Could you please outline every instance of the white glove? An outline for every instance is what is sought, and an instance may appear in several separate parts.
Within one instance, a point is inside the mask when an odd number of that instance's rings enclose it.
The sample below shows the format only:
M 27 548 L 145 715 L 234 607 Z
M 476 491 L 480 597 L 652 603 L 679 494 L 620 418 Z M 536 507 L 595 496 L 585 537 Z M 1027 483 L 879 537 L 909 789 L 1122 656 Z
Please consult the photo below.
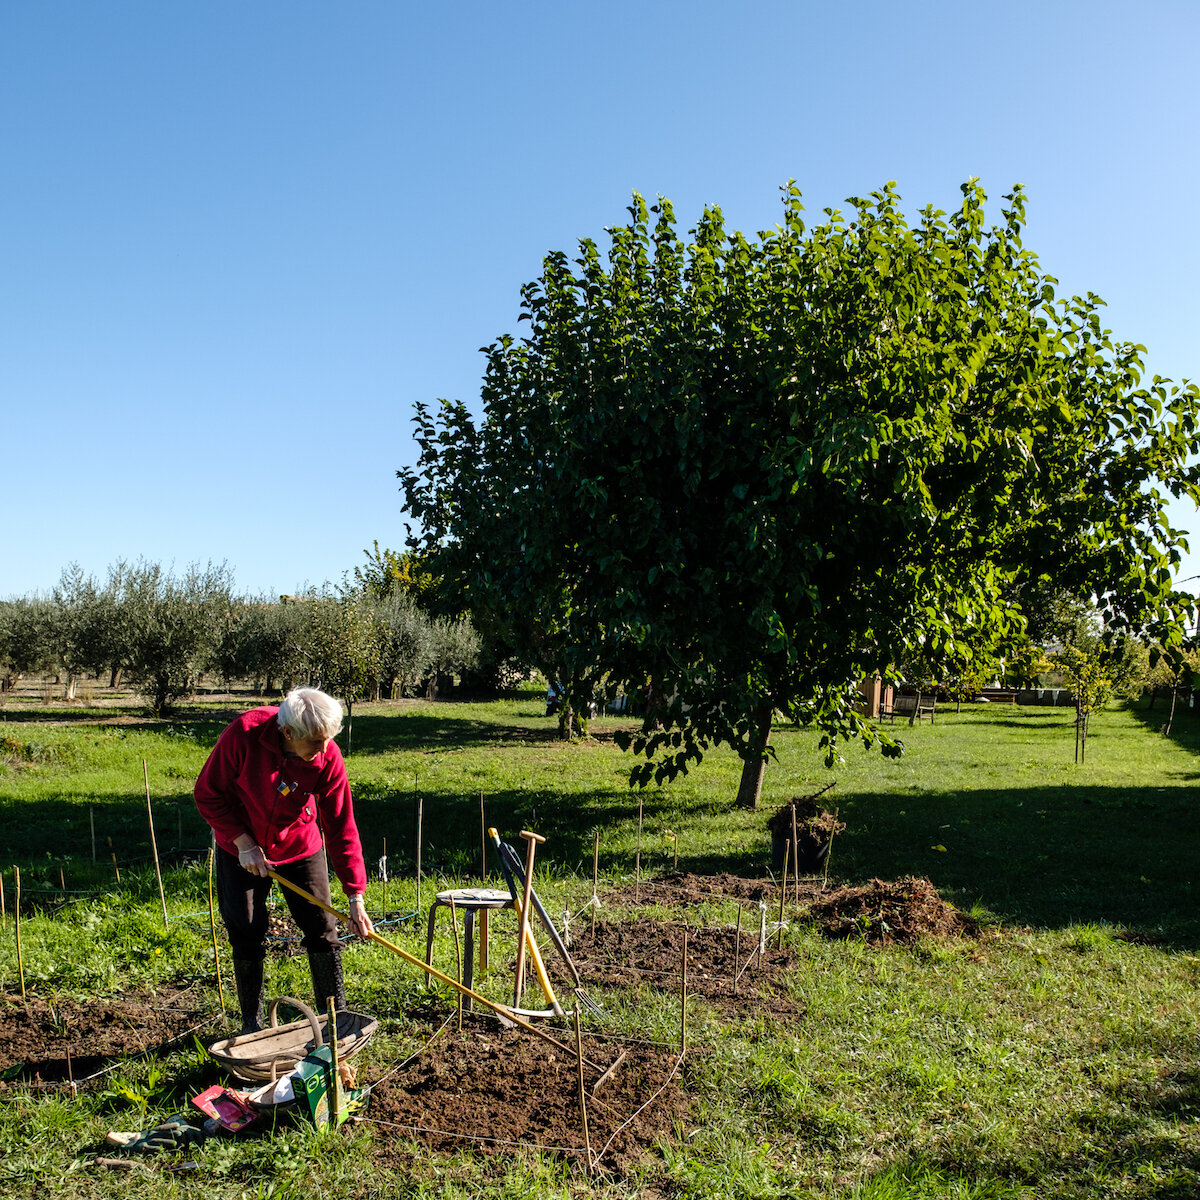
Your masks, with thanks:
M 251 874 L 262 877 L 268 877 L 269 864 L 262 849 L 256 843 L 248 847 L 239 849 L 238 858 L 239 864 Z
M 374 927 L 368 914 L 363 896 L 359 895 L 353 895 L 349 898 L 349 916 L 354 933 L 359 937 L 365 939 L 374 931 Z

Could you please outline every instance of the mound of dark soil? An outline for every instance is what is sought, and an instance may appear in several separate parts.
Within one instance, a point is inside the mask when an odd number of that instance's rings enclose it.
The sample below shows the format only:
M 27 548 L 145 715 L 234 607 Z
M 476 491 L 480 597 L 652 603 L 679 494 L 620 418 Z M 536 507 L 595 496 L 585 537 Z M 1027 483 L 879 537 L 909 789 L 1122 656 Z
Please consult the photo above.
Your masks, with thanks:
M 59 1083 L 84 1080 L 119 1058 L 133 1056 L 169 1044 L 202 1022 L 212 1011 L 193 990 L 172 988 L 156 993 L 130 993 L 122 996 L 83 1001 L 60 999 L 53 1002 L 32 996 L 23 1002 L 11 995 L 0 1001 L 0 1089 L 10 1082 Z
M 941 898 L 927 878 L 904 877 L 887 883 L 876 879 L 865 885 L 836 889 L 812 901 L 808 911 L 824 934 L 832 938 L 861 938 L 871 944 L 911 944 L 924 937 L 976 936 L 980 930 L 977 923 Z
M 468 1029 L 461 1034 L 448 1030 L 432 1042 L 405 1070 L 373 1087 L 366 1118 L 378 1126 L 372 1156 L 393 1167 L 404 1167 L 411 1157 L 398 1138 L 412 1138 L 434 1148 L 469 1148 L 490 1155 L 512 1154 L 515 1142 L 585 1158 L 584 1139 L 577 1087 L 577 1064 L 573 1053 L 561 1051 L 520 1030 L 479 1032 Z M 584 1057 L 606 1070 L 624 1050 L 625 1057 L 593 1097 L 599 1071 L 585 1067 L 589 1134 L 592 1147 L 610 1168 L 640 1157 L 657 1140 L 669 1138 L 675 1122 L 688 1111 L 688 1098 L 679 1074 L 673 1073 L 679 1054 L 657 1046 L 583 1038 Z M 553 1035 L 573 1047 L 571 1035 L 557 1031 Z

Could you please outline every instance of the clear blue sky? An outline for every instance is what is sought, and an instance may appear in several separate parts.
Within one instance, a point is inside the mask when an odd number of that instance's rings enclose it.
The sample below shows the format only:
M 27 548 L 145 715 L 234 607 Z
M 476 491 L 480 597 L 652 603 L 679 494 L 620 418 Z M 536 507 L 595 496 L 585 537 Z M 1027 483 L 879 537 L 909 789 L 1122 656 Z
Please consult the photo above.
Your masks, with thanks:
M 516 328 L 520 284 L 538 275 L 542 256 L 621 220 L 631 191 L 671 197 L 684 229 L 712 202 L 747 233 L 776 223 L 779 186 L 794 176 L 813 212 L 897 179 L 907 209 L 954 206 L 961 181 L 978 175 L 995 201 L 1018 180 L 1029 193 L 1028 245 L 1068 291 L 1100 294 L 1115 334 L 1148 345 L 1150 368 L 1173 378 L 1197 377 L 1200 261 L 1198 115 L 1194 54 L 1200 39 L 1200 7 L 1193 0 L 985 2 L 633 2 L 416 5 L 394 0 L 39 1 L 3 4 L 0 20 L 0 393 L 4 514 L 0 596 L 48 590 L 71 560 L 100 577 L 117 558 L 228 563 L 241 591 L 272 594 L 340 578 L 374 541 L 399 549 L 405 532 L 394 472 L 413 457 L 409 418 L 416 400 L 477 399 L 483 345 Z M 1194 511 L 1174 514 L 1183 527 L 1200 530 Z

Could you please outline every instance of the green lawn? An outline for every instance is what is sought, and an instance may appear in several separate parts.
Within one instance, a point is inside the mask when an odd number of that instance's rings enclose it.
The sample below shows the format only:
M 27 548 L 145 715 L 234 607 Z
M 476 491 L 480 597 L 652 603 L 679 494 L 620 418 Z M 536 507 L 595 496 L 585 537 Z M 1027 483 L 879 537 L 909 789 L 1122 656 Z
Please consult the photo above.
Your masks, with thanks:
M 258 1143 L 210 1145 L 199 1154 L 200 1170 L 135 1184 L 168 1195 L 631 1195 L 859 1197 L 1190 1197 L 1200 1195 L 1200 969 L 1194 888 L 1200 820 L 1194 799 L 1199 721 L 1184 713 L 1172 740 L 1157 733 L 1159 715 L 1115 709 L 1094 716 L 1086 764 L 1075 766 L 1071 711 L 989 705 L 938 714 L 936 724 L 900 729 L 909 750 L 898 762 L 848 747 L 827 800 L 848 824 L 833 846 L 832 884 L 920 874 L 986 923 L 982 939 L 887 948 L 827 941 L 801 919 L 785 933 L 800 962 L 792 986 L 803 1015 L 777 1020 L 748 1007 L 738 1019 L 693 1001 L 692 1120 L 632 1178 L 586 1181 L 573 1166 L 545 1156 L 485 1162 L 469 1154 L 417 1154 L 411 1169 L 395 1179 L 366 1168 L 369 1131 L 323 1138 L 295 1130 Z M 94 894 L 22 922 L 27 987 L 39 994 L 96 992 L 212 972 L 202 866 L 167 869 L 170 930 L 165 932 L 149 853 L 142 762 L 147 764 L 160 850 L 206 847 L 206 831 L 190 807 L 190 784 L 223 723 L 215 712 L 150 726 L 96 726 L 96 711 L 10 709 L 0 714 L 0 806 L 9 915 L 0 933 L 0 988 L 11 998 L 18 987 L 11 912 L 13 862 L 31 896 L 49 898 L 62 872 L 69 888 Z M 533 695 L 504 702 L 364 706 L 356 710 L 349 767 L 369 861 L 387 849 L 393 872 L 388 908 L 416 909 L 412 869 L 418 800 L 423 818 L 424 889 L 478 869 L 480 793 L 490 822 L 512 837 L 523 826 L 546 834 L 538 883 L 553 912 L 589 896 L 593 833 L 600 833 L 602 875 L 609 881 L 634 874 L 639 796 L 625 786 L 629 762 L 610 742 L 616 719 L 596 720 L 590 742 L 561 744 Z M 789 796 L 812 793 L 831 779 L 806 732 L 779 727 L 759 812 L 732 809 L 740 763 L 727 752 L 714 753 L 686 780 L 644 793 L 643 875 L 671 864 L 667 828 L 679 834 L 680 868 L 760 875 L 770 859 L 765 817 Z M 79 1151 L 130 1116 L 112 1096 L 52 1097 L 0 1091 L 0 1188 L 28 1196 L 65 1169 L 60 1194 L 115 1196 L 130 1182 L 71 1167 Z M 346 964 L 353 998 L 389 1018 L 380 1055 L 405 1043 L 405 1015 L 424 997 L 411 969 L 375 948 L 355 947 Z M 603 996 L 616 1028 L 650 1035 L 670 1030 L 673 1002 Z M 186 1097 L 161 1082 L 147 1113 L 165 1116 Z M 196 1078 L 196 1054 L 168 1058 L 164 1078 Z M 297 963 L 286 960 L 273 983 L 305 989 Z M 410 923 L 388 933 L 412 950 L 422 940 Z M 442 939 L 438 961 L 453 961 L 453 945 Z M 123 873 L 116 886 L 107 839 Z

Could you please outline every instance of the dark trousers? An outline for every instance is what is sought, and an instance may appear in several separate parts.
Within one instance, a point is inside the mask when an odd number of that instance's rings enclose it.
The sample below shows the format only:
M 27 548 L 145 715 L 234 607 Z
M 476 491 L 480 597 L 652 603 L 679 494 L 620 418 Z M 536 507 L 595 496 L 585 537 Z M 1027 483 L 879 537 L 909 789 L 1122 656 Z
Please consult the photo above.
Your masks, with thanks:
M 242 960 L 262 960 L 269 918 L 267 898 L 274 881 L 251 874 L 240 865 L 237 857 L 218 846 L 216 850 L 216 875 L 219 909 L 228 933 L 234 958 Z M 337 923 L 334 917 L 285 888 L 283 894 L 292 916 L 302 932 L 304 949 L 310 953 L 328 953 L 339 947 Z M 293 863 L 273 866 L 274 871 L 326 903 L 330 902 L 329 876 L 325 851 L 321 849 L 313 855 Z

